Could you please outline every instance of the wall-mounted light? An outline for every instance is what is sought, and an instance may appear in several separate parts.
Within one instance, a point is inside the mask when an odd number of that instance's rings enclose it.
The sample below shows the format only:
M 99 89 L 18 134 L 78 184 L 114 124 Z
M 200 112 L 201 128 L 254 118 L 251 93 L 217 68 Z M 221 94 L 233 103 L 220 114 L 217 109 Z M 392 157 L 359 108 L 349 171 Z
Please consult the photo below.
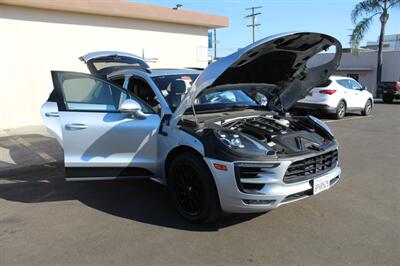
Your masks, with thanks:
M 178 4 L 174 7 L 172 8 L 175 10 L 176 10 L 180 9 L 183 5 L 182 4 Z

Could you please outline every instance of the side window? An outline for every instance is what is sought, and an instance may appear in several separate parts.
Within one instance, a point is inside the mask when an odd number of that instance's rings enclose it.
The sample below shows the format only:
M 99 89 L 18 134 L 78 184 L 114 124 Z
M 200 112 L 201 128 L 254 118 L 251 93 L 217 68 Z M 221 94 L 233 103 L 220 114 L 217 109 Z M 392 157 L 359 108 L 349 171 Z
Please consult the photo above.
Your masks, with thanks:
M 87 111 L 110 112 L 117 112 L 121 103 L 128 98 L 132 98 L 141 104 L 143 113 L 152 113 L 151 108 L 136 98 L 129 95 L 121 88 L 106 81 L 89 75 L 64 72 L 57 73 L 59 83 L 61 87 L 62 92 L 66 109 L 72 111 Z
M 74 77 L 70 78 L 64 78 L 61 83 L 67 109 L 70 110 L 82 110 L 105 111 L 117 111 L 120 103 L 126 96 L 121 90 L 101 80 L 94 79 L 90 77 Z
M 362 87 L 359 83 L 353 80 L 349 80 L 349 82 L 351 85 L 352 89 L 356 90 L 360 90 Z
M 125 78 L 123 77 L 119 77 L 115 78 L 111 79 L 113 80 L 109 80 L 116 84 L 120 86 L 121 87 L 123 87 L 125 80 Z
M 337 80 L 337 83 L 343 87 L 349 89 L 351 89 L 352 88 L 348 81 L 350 80 L 344 79 L 340 79 L 342 80 Z

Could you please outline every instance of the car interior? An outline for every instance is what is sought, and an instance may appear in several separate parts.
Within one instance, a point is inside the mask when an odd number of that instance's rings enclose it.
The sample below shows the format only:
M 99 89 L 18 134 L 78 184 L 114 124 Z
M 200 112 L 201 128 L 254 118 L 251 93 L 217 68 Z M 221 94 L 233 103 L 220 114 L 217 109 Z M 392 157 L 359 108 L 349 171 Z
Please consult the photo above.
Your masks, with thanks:
M 137 96 L 144 101 L 150 105 L 153 109 L 155 111 L 160 114 L 161 109 L 160 105 L 153 90 L 151 88 L 147 83 L 147 82 L 139 78 L 135 77 L 131 77 L 128 86 L 128 91 Z
M 174 109 L 175 108 L 179 105 L 182 100 L 182 98 L 186 91 L 186 85 L 185 81 L 178 79 L 174 79 L 176 80 L 173 80 L 169 88 L 170 90 L 165 98 L 170 107 Z

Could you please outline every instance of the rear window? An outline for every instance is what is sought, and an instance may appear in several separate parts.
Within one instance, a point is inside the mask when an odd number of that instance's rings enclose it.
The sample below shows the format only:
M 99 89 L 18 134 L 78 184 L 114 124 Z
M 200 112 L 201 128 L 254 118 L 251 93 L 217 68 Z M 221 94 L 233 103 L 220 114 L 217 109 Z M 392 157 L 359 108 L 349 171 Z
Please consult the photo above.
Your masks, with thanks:
M 133 68 L 145 68 L 145 69 L 149 68 L 149 67 L 146 62 L 145 62 L 141 59 L 123 56 L 108 56 L 106 57 L 102 57 L 93 59 L 88 62 L 96 71 L 103 75 L 106 75 L 114 71 Z
M 132 63 L 120 62 L 93 62 L 93 64 L 98 71 L 99 71 L 106 68 L 113 67 L 122 67 L 126 66 L 139 67 L 144 67 L 146 66 L 139 64 L 141 63 L 136 62 Z

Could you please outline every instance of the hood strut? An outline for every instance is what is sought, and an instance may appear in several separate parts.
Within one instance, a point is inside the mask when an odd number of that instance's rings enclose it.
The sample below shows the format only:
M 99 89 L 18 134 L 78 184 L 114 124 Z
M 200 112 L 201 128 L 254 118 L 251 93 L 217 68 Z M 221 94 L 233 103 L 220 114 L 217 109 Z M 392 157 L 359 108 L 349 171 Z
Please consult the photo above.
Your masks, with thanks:
M 191 106 L 192 108 L 193 116 L 196 124 L 198 124 L 198 120 L 197 119 L 195 110 L 193 102 Z

